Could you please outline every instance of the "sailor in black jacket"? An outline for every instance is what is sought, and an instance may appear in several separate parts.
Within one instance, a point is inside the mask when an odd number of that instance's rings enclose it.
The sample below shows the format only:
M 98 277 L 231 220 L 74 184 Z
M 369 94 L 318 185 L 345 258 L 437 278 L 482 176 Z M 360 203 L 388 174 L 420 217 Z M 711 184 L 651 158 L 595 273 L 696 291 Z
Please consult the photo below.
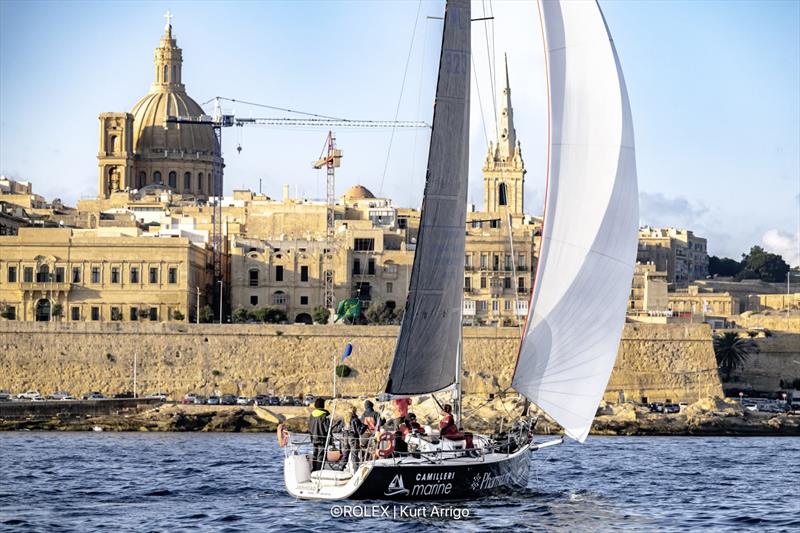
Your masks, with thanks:
M 309 431 L 313 446 L 313 454 L 312 471 L 321 470 L 325 455 L 325 446 L 330 426 L 330 414 L 325 408 L 325 400 L 322 398 L 316 398 L 314 405 L 315 409 L 312 412 L 309 418 Z

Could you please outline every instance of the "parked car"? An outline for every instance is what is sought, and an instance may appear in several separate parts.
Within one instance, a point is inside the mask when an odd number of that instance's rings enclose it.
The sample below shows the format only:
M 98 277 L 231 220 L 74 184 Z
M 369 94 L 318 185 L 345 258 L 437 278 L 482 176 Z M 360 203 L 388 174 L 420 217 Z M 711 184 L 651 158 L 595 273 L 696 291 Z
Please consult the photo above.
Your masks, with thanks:
M 134 398 L 134 394 L 133 393 L 129 391 L 124 391 L 126 392 L 122 392 L 114 394 L 113 397 L 115 399 L 130 399 Z
M 281 405 L 281 401 L 279 397 L 275 396 L 270 396 L 269 399 L 269 405 L 272 406 L 277 406 Z
M 181 401 L 181 404 L 194 404 L 195 402 L 196 394 L 192 393 L 187 393 Z
M 663 412 L 667 414 L 672 414 L 681 412 L 680 411 L 680 407 L 678 404 L 674 404 L 670 403 L 671 404 L 665 404 L 663 407 Z
M 193 403 L 197 405 L 199 405 L 206 404 L 208 400 L 205 396 L 200 395 L 196 395 L 194 399 Z
M 284 396 L 281 400 L 281 405 L 284 406 L 294 406 L 295 404 L 295 398 L 292 396 Z
M 254 398 L 254 403 L 255 405 L 264 406 L 269 405 L 269 397 L 265 395 L 256 395 Z
M 47 399 L 56 400 L 70 400 L 75 399 L 68 392 L 64 391 L 57 391 L 47 396 Z
M 106 398 L 102 393 L 95 391 L 89 393 L 82 398 L 85 400 L 99 400 L 106 399 Z
M 208 397 L 207 404 L 210 405 L 218 405 L 222 402 L 220 402 L 220 397 L 215 395 L 212 395 Z
M 31 400 L 38 399 L 42 399 L 42 398 L 39 392 L 34 390 L 31 390 L 24 393 L 19 394 L 17 397 L 19 399 Z
M 656 402 L 652 402 L 649 404 L 649 408 L 650 412 L 664 413 L 664 405 L 660 403 Z
M 146 398 L 151 399 L 157 399 L 165 403 L 168 399 L 168 395 L 166 393 L 162 392 L 155 392 L 147 395 Z
M 13 398 L 10 392 L 5 390 L 0 390 L 0 401 L 9 401 Z
M 235 405 L 237 400 L 236 396 L 230 394 L 226 394 L 221 397 L 220 403 L 223 405 Z
M 314 402 L 316 398 L 312 395 L 305 395 L 303 399 L 303 405 L 308 406 L 313 405 Z
M 236 404 L 239 405 L 248 405 L 252 402 L 251 401 L 248 397 L 242 396 L 240 396 L 236 398 Z

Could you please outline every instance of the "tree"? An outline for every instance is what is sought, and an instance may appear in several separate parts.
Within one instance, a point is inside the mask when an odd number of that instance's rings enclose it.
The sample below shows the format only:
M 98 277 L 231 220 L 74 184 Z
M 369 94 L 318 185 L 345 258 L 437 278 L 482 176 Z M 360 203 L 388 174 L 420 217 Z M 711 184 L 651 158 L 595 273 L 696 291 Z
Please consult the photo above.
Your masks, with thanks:
M 766 282 L 785 282 L 787 274 L 789 270 L 789 266 L 780 255 L 774 254 L 767 252 L 760 246 L 753 246 L 748 254 L 743 254 L 741 265 L 742 269 L 737 276 L 737 279 L 759 279 Z
M 244 323 L 248 321 L 250 317 L 250 313 L 243 307 L 239 307 L 234 310 L 232 315 L 232 319 L 234 323 Z
M 213 321 L 213 311 L 210 305 L 206 304 L 200 311 L 199 319 L 201 323 L 209 323 Z
M 259 322 L 276 323 L 284 322 L 287 320 L 287 316 L 285 312 L 279 308 L 268 306 L 256 308 L 251 314 L 251 318 Z
M 756 343 L 750 339 L 740 338 L 737 332 L 725 332 L 720 335 L 715 336 L 713 342 L 718 367 L 725 372 L 724 381 L 729 381 L 732 370 L 744 364 L 751 354 L 758 353 L 759 349 Z
M 711 256 L 709 259 L 709 275 L 714 276 L 733 277 L 739 274 L 742 269 L 742 264 L 739 262 L 733 259 L 725 257 L 721 258 L 716 256 Z
M 55 303 L 52 310 L 52 315 L 57 318 L 61 317 L 63 313 L 63 305 L 59 303 Z
M 313 309 L 312 313 L 312 317 L 315 323 L 320 324 L 327 324 L 329 320 L 330 316 L 330 311 L 326 308 L 322 306 L 318 306 Z
M 183 321 L 185 317 L 183 313 L 179 310 L 177 309 L 173 311 L 173 315 L 172 318 L 177 321 Z
M 393 308 L 381 303 L 376 302 L 370 305 L 365 313 L 365 317 L 371 324 L 388 324 L 394 317 Z

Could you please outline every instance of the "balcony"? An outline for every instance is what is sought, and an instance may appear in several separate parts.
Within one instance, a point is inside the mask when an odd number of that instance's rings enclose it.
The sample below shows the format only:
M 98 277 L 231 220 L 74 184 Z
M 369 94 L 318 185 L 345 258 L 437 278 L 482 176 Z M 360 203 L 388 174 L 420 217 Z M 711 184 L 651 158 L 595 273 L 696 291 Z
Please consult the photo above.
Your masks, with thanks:
M 60 291 L 65 292 L 70 290 L 72 284 L 67 282 L 49 282 L 40 281 L 36 282 L 23 282 L 20 284 L 22 291 Z
M 529 290 L 528 288 L 522 287 L 518 287 L 517 289 L 517 293 L 520 294 L 527 294 Z

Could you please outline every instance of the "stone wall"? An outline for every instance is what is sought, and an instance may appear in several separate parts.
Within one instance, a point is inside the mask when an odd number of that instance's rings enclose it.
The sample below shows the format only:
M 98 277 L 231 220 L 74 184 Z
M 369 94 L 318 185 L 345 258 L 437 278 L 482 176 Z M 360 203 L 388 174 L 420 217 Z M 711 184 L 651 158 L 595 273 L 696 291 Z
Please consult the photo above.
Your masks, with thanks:
M 396 326 L 200 325 L 177 323 L 29 323 L 0 321 L 0 388 L 18 392 L 35 388 L 43 394 L 62 389 L 77 395 L 96 390 L 107 393 L 132 390 L 135 358 L 139 394 L 160 391 L 179 397 L 189 391 L 208 394 L 216 390 L 222 393 L 330 394 L 334 354 L 340 354 L 348 341 L 354 345 L 353 355 L 346 362 L 354 370 L 350 377 L 339 380 L 339 391 L 346 396 L 373 395 L 383 389 L 398 330 Z M 607 392 L 607 399 L 616 399 L 622 390 L 629 400 L 645 396 L 651 399 L 695 400 L 699 397 L 722 393 L 715 369 L 710 331 L 707 325 L 656 325 L 628 324 L 625 328 L 619 358 Z M 519 332 L 516 328 L 464 328 L 464 392 L 482 395 L 504 389 L 510 382 L 518 350 Z

